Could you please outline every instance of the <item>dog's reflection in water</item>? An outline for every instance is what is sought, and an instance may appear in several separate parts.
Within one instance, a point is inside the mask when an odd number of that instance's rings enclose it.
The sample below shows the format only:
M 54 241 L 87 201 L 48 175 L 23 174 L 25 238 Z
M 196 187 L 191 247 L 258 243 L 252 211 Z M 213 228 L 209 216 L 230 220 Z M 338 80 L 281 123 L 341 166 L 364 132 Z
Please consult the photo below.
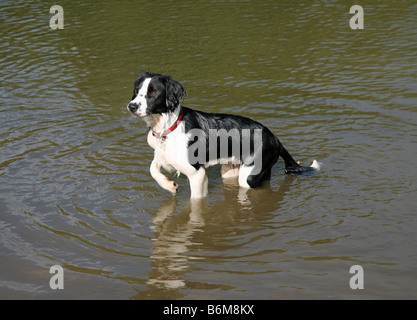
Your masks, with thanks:
M 220 214 L 224 212 L 237 209 L 237 205 L 242 206 L 250 206 L 251 202 L 247 195 L 248 189 L 239 188 L 236 179 L 224 180 L 223 189 L 226 199 L 216 203 L 213 208 L 209 208 L 208 198 L 196 199 L 190 199 L 183 209 L 178 210 L 179 202 L 178 198 L 171 198 L 162 202 L 161 206 L 157 209 L 152 218 L 153 224 L 150 228 L 155 232 L 154 245 L 151 256 L 151 270 L 149 276 L 148 285 L 161 289 L 173 290 L 182 288 L 186 285 L 184 277 L 189 267 L 189 260 L 201 259 L 201 257 L 193 256 L 189 254 L 191 247 L 194 247 L 191 251 L 195 251 L 196 246 L 202 245 L 195 235 L 204 231 L 205 222 L 204 219 L 204 214 L 208 212 Z M 236 189 L 239 189 L 236 197 Z
M 164 289 L 179 289 L 185 285 L 183 277 L 187 270 L 189 265 L 188 260 L 194 258 L 186 254 L 191 246 L 199 245 L 192 241 L 192 237 L 195 232 L 201 231 L 204 224 L 202 216 L 203 211 L 207 208 L 207 199 L 194 199 L 190 200 L 189 205 L 182 213 L 174 214 L 178 203 L 177 198 L 172 198 L 163 202 L 161 206 L 155 213 L 153 217 L 154 226 L 151 226 L 155 233 L 154 245 L 151 256 L 151 264 L 152 270 L 147 284 Z
M 223 180 L 221 195 L 224 195 L 224 199 L 217 199 L 210 202 L 210 198 L 192 199 L 184 203 L 176 198 L 165 200 L 152 216 L 153 223 L 151 227 L 155 235 L 151 257 L 151 270 L 147 281 L 148 287 L 147 291 L 140 294 L 140 298 L 156 296 L 160 298 L 172 299 L 182 297 L 179 289 L 195 285 L 195 281 L 187 284 L 186 275 L 190 270 L 193 260 L 206 259 L 203 252 L 217 252 L 219 248 L 219 239 L 227 239 L 238 230 L 245 230 L 249 232 L 264 228 L 265 221 L 273 220 L 280 209 L 283 197 L 289 192 L 290 186 L 295 179 L 288 176 L 280 182 L 280 188 L 274 191 L 267 185 L 259 189 L 253 189 L 249 190 L 240 188 L 235 180 Z M 245 228 L 234 229 L 233 226 L 245 226 Z M 204 255 L 193 254 L 200 252 Z M 225 245 L 220 241 L 220 246 Z

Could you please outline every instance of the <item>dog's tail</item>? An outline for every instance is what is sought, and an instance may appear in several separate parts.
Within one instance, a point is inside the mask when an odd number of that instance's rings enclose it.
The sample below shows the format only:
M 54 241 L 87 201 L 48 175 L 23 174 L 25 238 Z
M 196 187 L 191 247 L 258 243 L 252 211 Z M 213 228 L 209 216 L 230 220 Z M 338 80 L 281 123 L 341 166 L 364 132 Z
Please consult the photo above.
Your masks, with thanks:
M 309 167 L 305 167 L 298 164 L 292 157 L 284 147 L 281 143 L 280 145 L 281 149 L 280 148 L 280 153 L 279 155 L 284 159 L 285 163 L 285 173 L 288 174 L 300 174 L 306 172 L 316 171 L 320 170 L 320 164 L 315 159 Z

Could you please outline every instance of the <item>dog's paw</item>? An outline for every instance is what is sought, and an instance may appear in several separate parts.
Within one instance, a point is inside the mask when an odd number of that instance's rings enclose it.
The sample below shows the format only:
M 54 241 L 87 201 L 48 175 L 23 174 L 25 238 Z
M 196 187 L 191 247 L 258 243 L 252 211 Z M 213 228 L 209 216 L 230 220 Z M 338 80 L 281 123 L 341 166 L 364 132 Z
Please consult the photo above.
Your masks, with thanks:
M 167 181 L 166 185 L 164 186 L 166 190 L 167 190 L 173 194 L 174 195 L 176 194 L 178 186 L 178 184 L 173 181 Z

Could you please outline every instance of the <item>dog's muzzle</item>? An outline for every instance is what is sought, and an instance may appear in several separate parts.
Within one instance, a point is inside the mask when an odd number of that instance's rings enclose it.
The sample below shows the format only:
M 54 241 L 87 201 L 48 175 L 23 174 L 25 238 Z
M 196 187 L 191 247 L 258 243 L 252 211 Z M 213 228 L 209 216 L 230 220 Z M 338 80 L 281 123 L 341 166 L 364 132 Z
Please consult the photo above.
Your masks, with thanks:
M 134 103 L 129 103 L 128 108 L 128 109 L 131 113 L 135 113 L 138 110 L 139 106 L 138 104 Z

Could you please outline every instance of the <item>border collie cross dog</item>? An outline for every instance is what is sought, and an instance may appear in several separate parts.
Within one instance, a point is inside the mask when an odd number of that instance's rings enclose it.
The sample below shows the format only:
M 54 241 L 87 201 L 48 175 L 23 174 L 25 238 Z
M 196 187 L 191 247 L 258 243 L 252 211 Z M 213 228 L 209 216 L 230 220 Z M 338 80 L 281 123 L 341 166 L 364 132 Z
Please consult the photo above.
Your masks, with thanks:
M 160 186 L 175 195 L 177 191 L 178 186 L 174 181 L 170 180 L 161 172 L 161 167 L 170 172 L 182 173 L 188 177 L 191 191 L 191 198 L 201 198 L 207 196 L 208 184 L 206 168 L 215 164 L 222 164 L 221 173 L 223 178 L 237 177 L 240 188 L 255 188 L 261 185 L 263 181 L 270 178 L 272 167 L 281 155 L 285 163 L 285 172 L 289 174 L 296 174 L 319 169 L 319 164 L 315 159 L 310 167 L 300 166 L 291 156 L 276 137 L 268 128 L 253 120 L 243 116 L 219 113 L 208 113 L 181 106 L 181 100 L 186 94 L 185 88 L 177 81 L 168 76 L 146 72 L 138 77 L 134 84 L 133 96 L 127 107 L 132 115 L 144 119 L 150 128 L 147 138 L 148 143 L 154 150 L 154 158 L 150 167 L 150 173 Z

